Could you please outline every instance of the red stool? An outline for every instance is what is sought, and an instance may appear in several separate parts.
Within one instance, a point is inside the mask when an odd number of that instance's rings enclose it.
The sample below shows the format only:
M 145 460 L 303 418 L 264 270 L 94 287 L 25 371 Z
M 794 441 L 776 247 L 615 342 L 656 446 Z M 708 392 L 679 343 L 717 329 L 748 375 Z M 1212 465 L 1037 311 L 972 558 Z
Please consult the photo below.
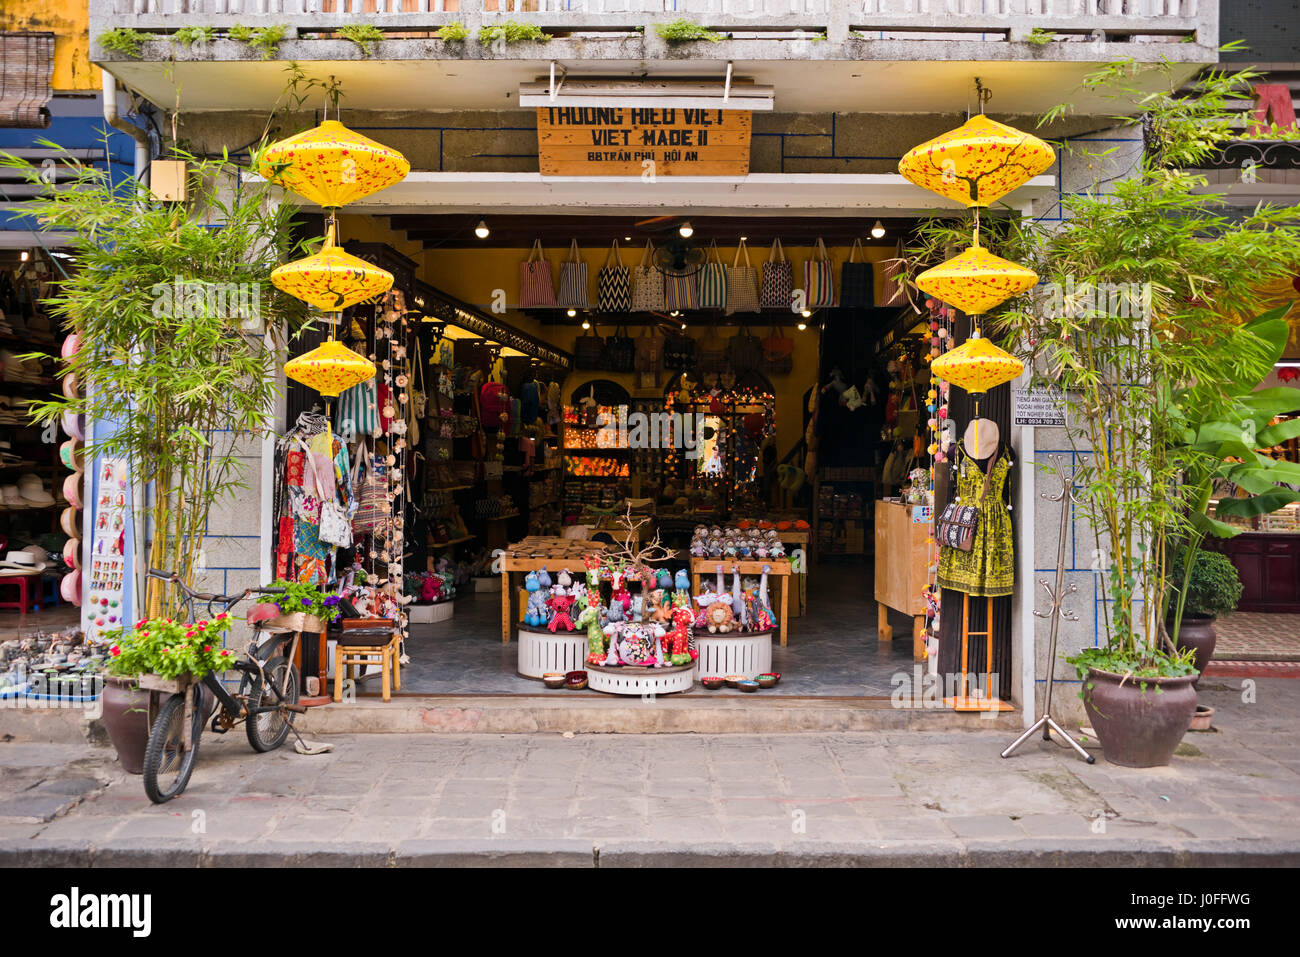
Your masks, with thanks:
M 18 588 L 18 601 L 0 601 L 0 609 L 17 609 L 21 611 L 35 611 L 40 609 L 41 605 L 40 585 L 41 573 L 37 572 L 32 574 L 11 576 L 0 576 L 0 591 L 14 587 Z

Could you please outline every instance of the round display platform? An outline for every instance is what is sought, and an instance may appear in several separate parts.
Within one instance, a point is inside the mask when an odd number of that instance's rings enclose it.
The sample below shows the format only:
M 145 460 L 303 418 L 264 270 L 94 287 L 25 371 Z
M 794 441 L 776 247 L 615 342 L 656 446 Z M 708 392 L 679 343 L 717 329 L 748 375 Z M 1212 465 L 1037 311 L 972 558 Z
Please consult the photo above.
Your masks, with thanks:
M 587 652 L 587 636 L 585 631 L 576 632 L 533 630 L 522 626 L 517 630 L 518 648 L 518 673 L 524 677 L 540 679 L 548 672 L 566 672 L 584 669 Z
M 656 668 L 622 666 L 584 665 L 588 675 L 588 685 L 590 689 L 614 694 L 638 696 L 668 694 L 689 690 L 694 684 L 695 662 L 687 665 Z
M 742 674 L 751 677 L 772 670 L 772 632 L 733 632 L 725 634 L 712 634 L 696 630 L 695 641 L 699 654 L 698 661 L 699 675 L 703 677 Z

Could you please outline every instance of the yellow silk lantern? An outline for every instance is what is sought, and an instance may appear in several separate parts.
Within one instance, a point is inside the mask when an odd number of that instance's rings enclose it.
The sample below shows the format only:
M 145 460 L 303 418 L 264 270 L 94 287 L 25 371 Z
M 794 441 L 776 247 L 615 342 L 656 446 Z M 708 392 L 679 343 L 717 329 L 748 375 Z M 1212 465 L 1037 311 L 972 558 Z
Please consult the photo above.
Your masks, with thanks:
M 310 256 L 278 267 L 270 273 L 273 284 L 286 293 L 328 312 L 337 312 L 386 292 L 393 285 L 394 277 L 389 272 L 350 254 L 334 245 L 334 233 L 331 227 L 324 249 Z
M 1040 139 L 979 114 L 972 117 L 960 127 L 945 133 L 910 150 L 900 161 L 898 171 L 912 183 L 970 207 L 985 207 L 1048 168 L 1056 160 L 1053 149 Z
M 327 120 L 317 127 L 273 144 L 263 151 L 258 163 L 259 175 L 326 208 L 337 208 L 377 192 L 401 181 L 409 174 L 410 164 L 401 153 L 347 128 L 336 120 Z
M 983 393 L 996 386 L 1015 379 L 1024 371 L 1024 365 L 1020 360 L 1006 352 L 987 339 L 979 336 L 973 336 L 960 346 L 933 360 L 931 369 L 934 376 L 975 394 Z
M 986 313 L 1008 299 L 1033 287 L 1039 278 L 1033 271 L 996 256 L 979 246 L 973 246 L 954 258 L 922 273 L 916 279 L 916 286 L 930 296 L 970 314 Z
M 329 397 L 338 396 L 341 392 L 375 376 L 376 370 L 374 363 L 335 340 L 331 339 L 312 351 L 290 361 L 285 366 L 285 373 L 289 378 L 302 383 Z

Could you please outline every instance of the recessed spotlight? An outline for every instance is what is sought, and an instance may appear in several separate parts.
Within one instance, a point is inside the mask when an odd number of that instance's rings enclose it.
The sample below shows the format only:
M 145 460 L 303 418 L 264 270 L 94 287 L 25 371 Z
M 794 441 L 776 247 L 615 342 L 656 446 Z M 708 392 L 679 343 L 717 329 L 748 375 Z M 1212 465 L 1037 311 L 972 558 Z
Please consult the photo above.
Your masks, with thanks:
M 693 227 L 689 221 L 682 223 L 679 227 L 679 234 L 684 238 L 688 238 L 692 236 L 694 231 Z
M 486 223 L 486 221 L 481 219 L 474 230 L 477 237 L 481 239 L 486 239 L 490 234 L 490 230 Z
M 575 317 L 577 314 L 575 308 L 569 308 L 567 311 L 567 315 L 570 317 Z
M 881 220 L 878 219 L 873 226 L 871 230 L 871 237 L 878 239 L 884 237 L 886 230 Z
M 803 331 L 807 329 L 807 324 L 801 321 L 797 324 L 797 328 L 799 331 Z

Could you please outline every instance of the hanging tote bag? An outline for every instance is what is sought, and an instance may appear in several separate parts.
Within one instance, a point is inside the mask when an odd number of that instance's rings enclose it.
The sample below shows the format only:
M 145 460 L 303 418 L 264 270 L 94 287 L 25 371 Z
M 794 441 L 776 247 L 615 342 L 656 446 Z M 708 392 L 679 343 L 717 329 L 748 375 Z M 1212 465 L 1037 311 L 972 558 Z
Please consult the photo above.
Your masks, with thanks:
M 758 275 L 750 262 L 746 240 L 740 239 L 733 264 L 726 272 L 726 303 L 725 310 L 727 315 L 739 313 L 759 311 Z M 743 254 L 745 265 L 739 265 Z
M 894 257 L 884 263 L 884 280 L 881 298 L 881 306 L 904 305 L 907 300 L 905 289 L 906 283 L 905 262 L 902 256 L 901 242 L 896 244 Z
M 847 261 L 842 265 L 841 276 L 841 306 L 848 308 L 869 308 L 874 306 L 874 276 L 872 264 L 865 260 L 865 254 L 860 239 L 855 239 Z
M 605 313 L 627 313 L 631 307 L 630 280 L 630 270 L 622 263 L 619 243 L 616 238 L 612 243 L 604 265 L 598 273 L 598 310 Z
M 578 245 L 575 237 L 571 242 L 569 258 L 561 264 L 559 293 L 557 299 L 557 305 L 563 308 L 587 309 L 590 305 L 588 297 L 588 265 L 581 259 Z
M 358 437 L 372 435 L 379 430 L 378 406 L 375 379 L 371 378 L 344 391 L 339 398 L 336 420 L 338 433 L 345 442 L 352 442 Z
M 601 370 L 604 357 L 605 340 L 597 334 L 594 324 L 591 331 L 577 337 L 574 343 L 574 365 L 576 369 L 587 371 Z
M 358 507 L 352 518 L 352 531 L 356 538 L 369 533 L 378 534 L 386 532 L 391 519 L 387 490 L 386 466 L 375 462 L 370 450 L 362 443 L 353 467 L 352 478 Z
M 550 263 L 544 256 L 539 238 L 534 243 L 528 259 L 521 264 L 520 295 L 519 304 L 521 308 L 546 307 L 553 307 L 557 305 Z
M 793 289 L 793 265 L 786 259 L 782 245 L 778 237 L 773 242 L 768 262 L 762 265 L 761 307 L 765 309 L 774 309 L 789 310 L 791 306 L 791 296 Z
M 665 306 L 665 296 L 663 276 L 653 264 L 653 244 L 647 240 L 641 263 L 631 271 L 631 310 L 635 312 L 663 311 Z
M 726 305 L 726 293 L 727 289 L 726 276 L 727 270 L 721 259 L 715 239 L 709 245 L 706 261 L 698 275 L 698 294 L 697 309 L 723 309 Z
M 424 364 L 422 358 L 420 341 L 417 335 L 415 342 L 415 350 L 413 375 L 411 376 L 410 407 L 416 420 L 422 419 L 426 416 L 428 408 L 427 394 L 424 375 Z M 413 437 L 411 445 L 418 444 L 418 439 Z
M 635 349 L 634 366 L 636 371 L 646 373 L 657 372 L 662 357 L 664 344 L 662 336 L 657 335 L 648 323 L 643 329 L 642 334 L 635 342 Z
M 811 257 L 803 263 L 803 272 L 806 307 L 811 309 L 831 307 L 835 306 L 835 298 L 833 280 L 833 265 L 825 246 L 824 241 L 819 237 L 814 245 Z
M 624 373 L 632 372 L 634 368 L 636 348 L 634 339 L 626 335 L 626 330 L 621 326 L 616 329 L 615 335 L 606 338 L 600 366 L 609 372 Z
M 732 367 L 738 375 L 761 367 L 763 354 L 762 341 L 742 328 L 737 334 L 732 337 L 728 345 L 728 356 Z
M 673 275 L 665 276 L 664 280 L 665 292 L 665 308 L 670 311 L 679 311 L 694 310 L 698 308 L 698 293 L 697 288 L 698 272 L 687 276 Z
M 779 325 L 773 327 L 768 337 L 762 341 L 762 366 L 764 371 L 773 374 L 788 374 L 792 371 L 793 363 L 794 340 L 783 335 Z

